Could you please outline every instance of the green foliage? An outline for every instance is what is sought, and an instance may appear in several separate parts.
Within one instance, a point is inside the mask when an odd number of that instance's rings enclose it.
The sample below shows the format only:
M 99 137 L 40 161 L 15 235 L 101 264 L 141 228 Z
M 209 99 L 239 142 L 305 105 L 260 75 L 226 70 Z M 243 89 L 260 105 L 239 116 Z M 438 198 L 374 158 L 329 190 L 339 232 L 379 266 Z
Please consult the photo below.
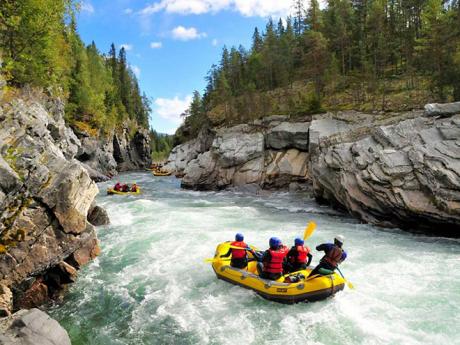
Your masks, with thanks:
M 117 52 L 113 44 L 107 58 L 99 52 L 94 42 L 86 47 L 82 41 L 77 31 L 75 16 L 78 6 L 77 0 L 2 0 L 0 6 L 0 48 L 3 60 L 2 72 L 7 78 L 9 86 L 18 87 L 29 85 L 45 89 L 53 95 L 61 96 L 67 100 L 66 111 L 66 120 L 78 126 L 85 122 L 90 129 L 98 128 L 97 134 L 106 134 L 126 121 L 148 128 L 149 124 L 150 102 L 146 96 L 141 94 L 137 80 L 127 62 L 126 52 L 122 48 L 117 58 Z
M 243 48 L 224 48 L 219 66 L 212 66 L 207 78 L 208 82 L 202 101 L 202 114 L 193 120 L 202 119 L 203 124 L 211 118 L 214 124 L 231 124 L 282 111 L 292 114 L 304 114 L 328 109 L 399 110 L 422 106 L 415 101 L 447 101 L 460 100 L 460 2 L 437 0 L 371 0 L 328 0 L 325 8 L 321 10 L 317 0 L 310 1 L 308 9 L 304 0 L 294 0 L 294 16 L 276 24 L 269 18 L 264 33 L 255 28 L 250 51 Z M 186 138 L 189 131 L 186 125 L 177 132 L 177 137 Z M 196 136 L 196 128 L 200 127 L 195 124 L 191 133 Z M 298 97 L 298 91 L 304 93 Z
M 165 134 L 160 134 L 153 130 L 150 131 L 152 158 L 153 162 L 160 162 L 165 161 L 172 149 L 174 145 L 174 136 Z

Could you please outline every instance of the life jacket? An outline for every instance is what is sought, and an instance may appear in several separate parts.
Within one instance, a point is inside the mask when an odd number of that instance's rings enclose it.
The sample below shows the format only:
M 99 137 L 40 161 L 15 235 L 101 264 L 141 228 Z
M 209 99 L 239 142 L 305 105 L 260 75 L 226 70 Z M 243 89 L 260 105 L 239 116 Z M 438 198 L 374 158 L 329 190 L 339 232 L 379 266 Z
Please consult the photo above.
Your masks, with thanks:
M 296 246 L 295 249 L 298 252 L 297 257 L 291 257 L 291 261 L 292 263 L 296 263 L 303 264 L 307 262 L 307 258 L 310 251 L 311 250 L 307 247 L 301 246 Z
M 137 187 L 138 189 L 137 185 L 133 185 L 131 188 L 131 192 L 137 192 Z
M 233 249 L 232 247 L 232 259 L 241 259 L 246 257 L 246 250 L 242 249 Z M 235 241 L 231 243 L 231 246 L 239 247 L 243 248 L 247 248 L 247 244 L 245 242 L 241 241 Z
M 339 247 L 335 245 L 334 246 L 334 247 L 326 253 L 326 255 L 320 260 L 327 263 L 333 267 L 336 268 L 341 261 L 343 250 Z
M 114 190 L 119 191 L 121 190 L 121 185 L 122 184 L 118 183 L 114 186 Z
M 278 250 L 268 249 L 268 250 L 270 254 L 270 261 L 264 263 L 263 271 L 270 273 L 282 273 L 283 271 L 283 261 L 286 256 L 288 252 L 287 247 L 283 246 L 283 247 L 276 249 Z

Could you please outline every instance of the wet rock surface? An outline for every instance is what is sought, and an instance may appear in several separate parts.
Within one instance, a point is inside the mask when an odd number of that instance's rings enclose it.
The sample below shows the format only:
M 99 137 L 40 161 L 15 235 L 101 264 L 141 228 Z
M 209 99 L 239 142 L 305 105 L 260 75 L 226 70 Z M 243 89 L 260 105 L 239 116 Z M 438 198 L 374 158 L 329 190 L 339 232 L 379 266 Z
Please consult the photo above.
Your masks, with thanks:
M 70 339 L 65 329 L 60 326 L 59 323 L 50 317 L 44 312 L 37 309 L 32 309 L 28 310 L 22 310 L 7 318 L 0 319 L 0 345 L 71 345 Z

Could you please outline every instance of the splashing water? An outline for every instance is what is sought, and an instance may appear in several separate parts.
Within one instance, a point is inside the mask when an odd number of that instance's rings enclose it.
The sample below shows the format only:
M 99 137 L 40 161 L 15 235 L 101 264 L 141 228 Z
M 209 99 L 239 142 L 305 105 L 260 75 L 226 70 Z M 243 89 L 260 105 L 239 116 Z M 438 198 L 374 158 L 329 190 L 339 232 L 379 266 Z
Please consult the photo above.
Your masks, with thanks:
M 104 192 L 110 183 L 101 184 L 98 202 L 108 210 L 112 225 L 97 229 L 102 249 L 102 255 L 81 271 L 78 281 L 71 288 L 62 305 L 52 308 L 49 313 L 69 331 L 73 345 L 210 344 L 277 344 L 284 343 L 317 345 L 374 344 L 414 345 L 419 344 L 460 344 L 460 241 L 413 235 L 397 230 L 384 230 L 357 222 L 318 205 L 304 196 L 285 193 L 251 195 L 226 192 L 197 192 L 181 190 L 175 178 L 154 177 L 146 173 L 131 173 L 120 176 L 123 181 L 140 183 L 143 193 L 139 196 L 106 196 Z M 332 239 L 338 233 L 345 235 L 348 258 L 342 265 L 342 272 L 355 286 L 355 290 L 347 289 L 324 301 L 308 304 L 284 305 L 264 300 L 253 292 L 217 279 L 209 265 L 203 262 L 203 258 L 212 257 L 217 244 L 233 238 L 236 231 L 243 232 L 247 243 L 266 249 L 269 237 L 277 235 L 289 246 L 302 233 L 309 219 L 318 222 L 317 232 L 307 241 L 310 247 Z M 322 256 L 313 250 L 315 265 Z

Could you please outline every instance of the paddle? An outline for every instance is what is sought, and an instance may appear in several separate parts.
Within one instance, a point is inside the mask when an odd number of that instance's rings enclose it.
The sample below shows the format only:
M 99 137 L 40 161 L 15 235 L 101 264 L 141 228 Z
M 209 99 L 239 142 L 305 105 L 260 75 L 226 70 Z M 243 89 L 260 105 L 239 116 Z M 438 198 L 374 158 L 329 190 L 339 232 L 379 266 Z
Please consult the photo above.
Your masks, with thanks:
M 317 226 L 315 222 L 309 222 L 304 232 L 303 240 L 305 241 L 306 240 L 310 237 L 311 237 L 315 230 L 316 230 L 316 226 Z
M 345 281 L 347 285 L 350 289 L 354 289 L 354 285 L 346 279 L 340 270 L 338 266 L 337 269 L 342 277 Z

